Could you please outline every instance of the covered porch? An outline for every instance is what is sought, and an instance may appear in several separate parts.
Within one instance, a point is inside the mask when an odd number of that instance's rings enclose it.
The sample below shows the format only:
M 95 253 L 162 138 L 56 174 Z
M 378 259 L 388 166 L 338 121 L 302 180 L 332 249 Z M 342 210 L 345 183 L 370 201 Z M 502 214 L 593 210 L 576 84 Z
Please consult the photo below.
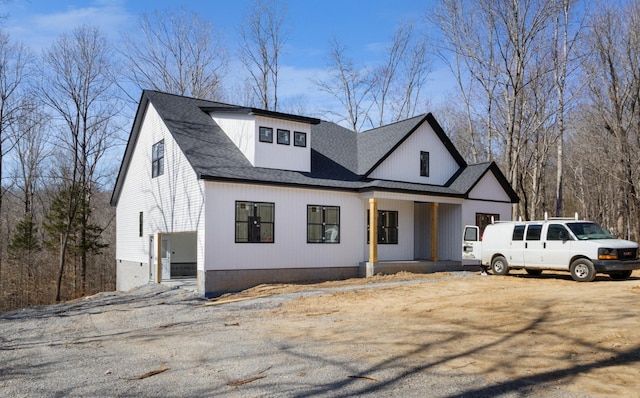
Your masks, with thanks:
M 469 268 L 463 268 L 461 259 L 462 219 L 462 198 L 444 197 L 387 192 L 368 192 L 366 199 L 368 219 L 367 224 L 378 228 L 368 228 L 366 260 L 359 264 L 359 275 L 365 277 L 370 277 L 379 274 L 391 274 L 403 271 L 415 273 L 427 273 L 443 271 L 461 271 Z M 385 230 L 385 221 L 379 222 L 379 217 L 385 217 L 385 212 L 390 209 L 398 209 L 397 243 L 391 244 L 380 238 L 378 234 L 388 235 Z

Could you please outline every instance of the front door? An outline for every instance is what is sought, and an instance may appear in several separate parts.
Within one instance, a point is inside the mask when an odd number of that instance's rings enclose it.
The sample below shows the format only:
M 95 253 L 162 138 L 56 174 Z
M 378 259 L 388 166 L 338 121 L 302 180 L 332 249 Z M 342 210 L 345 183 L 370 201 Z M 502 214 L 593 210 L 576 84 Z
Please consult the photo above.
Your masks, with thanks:
M 166 238 L 162 238 L 161 243 L 161 254 L 162 276 L 162 280 L 166 280 L 171 279 L 171 262 L 170 241 Z

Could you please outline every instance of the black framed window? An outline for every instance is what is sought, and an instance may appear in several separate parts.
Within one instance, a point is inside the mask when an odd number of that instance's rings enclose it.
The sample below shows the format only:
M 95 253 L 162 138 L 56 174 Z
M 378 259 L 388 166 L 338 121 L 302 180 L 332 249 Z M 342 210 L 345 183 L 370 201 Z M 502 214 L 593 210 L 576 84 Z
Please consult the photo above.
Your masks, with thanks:
M 340 206 L 335 206 L 307 205 L 307 243 L 340 243 Z
M 398 244 L 398 211 L 378 210 L 378 219 L 377 223 L 378 233 L 378 244 Z M 369 210 L 367 210 L 367 243 L 370 243 L 369 233 L 370 229 Z
M 143 212 L 139 212 L 139 237 L 142 237 L 143 235 Z
M 307 134 L 303 132 L 295 131 L 294 132 L 294 145 L 298 147 L 306 147 L 307 145 Z
M 164 172 L 164 140 L 161 140 L 152 146 L 152 178 L 162 175 Z
M 269 127 L 265 127 L 261 126 L 259 128 L 259 140 L 260 142 L 273 143 L 273 129 Z
M 420 175 L 423 176 L 429 177 L 429 152 L 421 151 L 420 154 Z
M 275 204 L 266 202 L 236 201 L 235 210 L 235 243 L 274 243 L 274 218 Z
M 281 129 L 277 129 L 277 143 L 279 144 L 286 145 L 290 145 L 290 131 L 288 130 Z

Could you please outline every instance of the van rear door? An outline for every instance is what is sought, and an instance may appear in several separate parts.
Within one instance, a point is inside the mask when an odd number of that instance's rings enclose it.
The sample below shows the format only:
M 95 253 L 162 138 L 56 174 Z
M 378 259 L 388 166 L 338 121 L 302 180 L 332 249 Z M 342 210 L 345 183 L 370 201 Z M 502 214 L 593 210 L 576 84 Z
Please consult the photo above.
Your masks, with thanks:
M 479 227 L 475 226 L 465 226 L 463 234 L 462 257 L 462 265 L 479 265 L 481 260 L 481 250 L 480 231 Z

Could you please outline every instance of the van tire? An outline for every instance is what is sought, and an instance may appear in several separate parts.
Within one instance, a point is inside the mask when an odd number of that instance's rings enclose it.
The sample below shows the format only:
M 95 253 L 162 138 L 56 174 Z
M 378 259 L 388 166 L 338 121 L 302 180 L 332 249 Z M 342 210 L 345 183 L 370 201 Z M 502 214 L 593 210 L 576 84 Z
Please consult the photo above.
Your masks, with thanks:
M 631 275 L 632 271 L 630 270 L 627 270 L 623 271 L 613 271 L 609 273 L 610 278 L 614 280 L 624 280 L 628 279 Z
M 491 263 L 491 267 L 494 274 L 499 275 L 507 275 L 509 271 L 507 260 L 502 256 L 498 256 L 494 257 Z
M 574 280 L 578 282 L 590 282 L 594 280 L 596 276 L 595 268 L 593 264 L 590 260 L 584 258 L 580 258 L 572 262 L 570 268 L 571 275 Z

